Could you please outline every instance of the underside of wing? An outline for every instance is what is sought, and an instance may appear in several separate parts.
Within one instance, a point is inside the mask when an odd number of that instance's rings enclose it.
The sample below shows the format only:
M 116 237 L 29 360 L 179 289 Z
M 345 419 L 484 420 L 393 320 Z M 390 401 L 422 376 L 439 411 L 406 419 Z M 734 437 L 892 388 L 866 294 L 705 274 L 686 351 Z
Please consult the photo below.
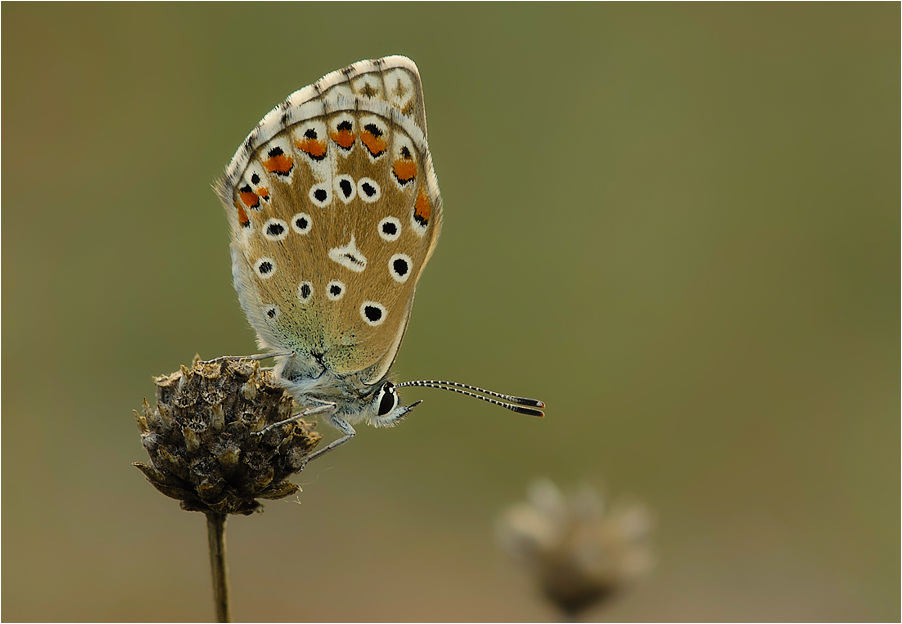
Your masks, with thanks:
M 241 304 L 264 347 L 295 350 L 300 357 L 296 375 L 312 377 L 325 370 L 338 375 L 360 374 L 366 383 L 383 377 L 396 354 L 410 314 L 415 285 L 434 248 L 441 225 L 441 200 L 425 135 L 425 118 L 420 81 L 414 64 L 404 57 L 389 57 L 375 61 L 364 61 L 334 73 L 295 93 L 263 119 L 233 159 L 217 189 L 232 223 L 233 275 Z

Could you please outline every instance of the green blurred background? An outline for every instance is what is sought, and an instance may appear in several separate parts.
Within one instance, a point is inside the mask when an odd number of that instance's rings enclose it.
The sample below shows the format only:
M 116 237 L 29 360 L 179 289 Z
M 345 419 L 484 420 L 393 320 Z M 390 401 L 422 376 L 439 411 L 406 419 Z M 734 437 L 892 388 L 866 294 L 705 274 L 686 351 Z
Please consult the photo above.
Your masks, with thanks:
M 541 398 L 549 405 L 545 420 L 531 419 L 445 393 L 408 389 L 404 399 L 426 401 L 403 426 L 381 432 L 364 426 L 355 442 L 302 472 L 300 499 L 267 503 L 264 515 L 230 520 L 228 533 L 235 618 L 246 620 L 549 620 L 556 616 L 493 545 L 493 519 L 539 475 L 568 487 L 582 480 L 643 500 L 655 512 L 658 567 L 646 581 L 589 616 L 614 620 L 898 620 L 900 616 L 900 272 L 900 8 L 898 4 L 503 4 L 318 4 L 140 5 L 4 4 L 2 9 L 3 169 L 3 620 L 206 620 L 212 615 L 204 520 L 158 494 L 129 463 L 146 459 L 131 412 L 154 393 L 150 375 L 172 372 L 195 355 L 248 354 L 256 348 L 231 286 L 226 218 L 209 186 L 258 119 L 291 92 L 355 60 L 399 53 L 413 57 L 423 74 L 431 145 L 446 207 L 442 241 L 421 283 L 414 315 L 395 370 L 400 379 L 442 377 Z

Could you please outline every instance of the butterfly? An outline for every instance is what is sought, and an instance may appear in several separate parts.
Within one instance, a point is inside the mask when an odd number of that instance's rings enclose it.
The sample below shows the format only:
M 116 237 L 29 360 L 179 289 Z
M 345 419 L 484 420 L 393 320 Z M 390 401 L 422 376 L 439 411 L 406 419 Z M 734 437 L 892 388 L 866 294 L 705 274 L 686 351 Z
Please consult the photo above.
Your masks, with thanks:
M 432 387 L 462 393 L 521 413 L 542 416 L 542 401 L 502 394 L 455 382 L 428 380 L 392 383 L 388 378 L 410 318 L 416 285 L 436 245 L 442 225 L 442 201 L 428 145 L 424 100 L 419 72 L 413 61 L 401 55 L 357 62 L 295 92 L 263 118 L 238 149 L 215 188 L 225 208 L 231 228 L 232 277 L 242 309 L 258 337 L 258 345 L 276 359 L 275 378 L 301 405 L 324 414 L 344 435 L 310 457 L 318 456 L 348 441 L 356 433 L 353 424 L 363 421 L 380 428 L 397 424 L 420 402 L 402 406 L 397 389 L 407 386 Z

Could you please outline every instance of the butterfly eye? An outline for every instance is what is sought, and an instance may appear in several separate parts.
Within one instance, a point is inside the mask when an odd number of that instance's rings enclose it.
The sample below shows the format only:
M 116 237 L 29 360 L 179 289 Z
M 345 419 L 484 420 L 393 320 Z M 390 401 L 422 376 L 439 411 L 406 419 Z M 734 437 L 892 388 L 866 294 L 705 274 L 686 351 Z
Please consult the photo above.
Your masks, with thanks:
M 379 401 L 377 413 L 380 417 L 391 412 L 398 405 L 398 396 L 392 383 L 387 383 L 382 386 L 379 395 Z

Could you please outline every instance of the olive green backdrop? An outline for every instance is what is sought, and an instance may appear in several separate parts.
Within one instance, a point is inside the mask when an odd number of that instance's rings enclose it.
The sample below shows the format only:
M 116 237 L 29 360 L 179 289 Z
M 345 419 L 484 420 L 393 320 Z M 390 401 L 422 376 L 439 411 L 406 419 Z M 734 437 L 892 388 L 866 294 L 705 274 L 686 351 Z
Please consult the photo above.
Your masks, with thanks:
M 643 501 L 655 511 L 658 567 L 644 582 L 589 616 L 614 620 L 898 620 L 900 616 L 900 183 L 900 8 L 898 4 L 316 4 L 4 4 L 2 11 L 2 385 L 3 620 L 204 620 L 212 617 L 204 519 L 158 494 L 130 464 L 146 458 L 130 411 L 153 394 L 151 375 L 173 371 L 195 355 L 247 354 L 256 350 L 230 282 L 227 222 L 209 186 L 258 119 L 291 92 L 332 70 L 363 58 L 405 53 L 418 63 L 424 83 L 432 151 L 444 198 L 446 229 L 420 285 L 410 328 L 394 370 L 399 378 L 447 378 L 540 398 L 548 403 L 547 419 L 531 419 L 435 390 L 407 390 L 405 399 L 426 401 L 402 426 L 388 431 L 362 427 L 356 441 L 303 471 L 299 499 L 267 503 L 264 515 L 230 519 L 228 533 L 235 617 L 244 620 L 549 620 L 557 616 L 493 546 L 493 519 L 539 475 L 568 487 L 582 480 Z

